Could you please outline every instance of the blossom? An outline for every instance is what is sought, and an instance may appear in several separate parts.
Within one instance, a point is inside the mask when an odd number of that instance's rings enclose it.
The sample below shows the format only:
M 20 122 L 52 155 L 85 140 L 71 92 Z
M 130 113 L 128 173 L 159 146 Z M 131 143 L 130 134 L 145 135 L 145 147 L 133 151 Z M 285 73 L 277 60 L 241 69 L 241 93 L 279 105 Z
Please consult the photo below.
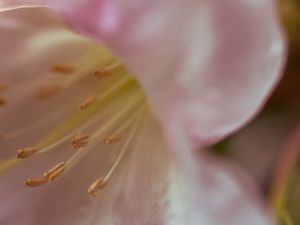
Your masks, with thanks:
M 32 124 L 34 132 L 28 132 L 30 125 L 24 126 L 27 137 L 23 136 L 26 143 L 38 138 L 42 130 L 54 131 L 35 146 L 21 148 L 17 155 L 22 158 L 44 152 L 39 161 L 42 165 L 52 163 L 55 157 L 46 157 L 59 145 L 71 138 L 71 145 L 75 151 L 74 156 L 56 166 L 37 179 L 26 180 L 29 186 L 51 182 L 74 165 L 67 181 L 57 181 L 55 196 L 43 201 L 36 207 L 40 195 L 48 195 L 50 189 L 41 189 L 27 193 L 22 189 L 17 195 L 7 194 L 15 187 L 20 188 L 15 183 L 22 170 L 35 172 L 40 163 L 24 163 L 5 174 L 13 178 L 6 181 L 1 196 L 1 202 L 13 201 L 21 206 L 29 201 L 33 203 L 17 217 L 11 217 L 8 221 L 11 203 L 0 209 L 0 219 L 9 224 L 45 224 L 44 217 L 51 215 L 51 224 L 77 223 L 82 224 L 209 224 L 271 224 L 270 220 L 255 191 L 238 168 L 208 156 L 206 148 L 236 130 L 252 117 L 261 106 L 278 80 L 284 61 L 284 41 L 272 1 L 245 1 L 238 3 L 222 3 L 215 1 L 182 1 L 178 0 L 152 1 L 104 1 L 51 1 L 50 5 L 60 12 L 74 29 L 97 40 L 101 40 L 120 60 L 115 60 L 100 44 L 77 37 L 65 30 L 62 36 L 63 27 L 58 19 L 46 20 L 55 15 L 42 8 L 23 8 L 2 12 L 2 27 L 8 29 L 2 46 L 8 46 L 9 57 L 7 66 L 2 67 L 15 86 L 19 82 L 21 89 L 15 92 L 16 102 L 2 114 L 10 129 L 20 129 L 20 123 L 16 119 L 18 109 L 24 101 L 26 112 L 20 112 L 32 120 L 45 109 L 45 119 Z M 90 200 L 82 200 L 78 193 L 85 181 L 99 172 L 99 168 L 85 169 L 95 160 L 103 174 L 90 187 L 89 192 L 95 195 L 101 188 L 102 196 L 94 207 Z M 63 91 L 62 95 L 42 107 L 29 97 L 33 90 L 42 100 L 59 91 Z M 152 111 L 160 124 L 152 117 L 151 129 L 137 136 L 136 131 L 140 129 L 139 120 L 143 121 Z M 63 114 L 75 109 L 68 105 L 81 99 L 86 92 L 96 92 L 96 95 L 88 95 L 80 104 L 81 111 L 69 118 Z M 104 144 L 118 144 L 114 155 L 105 147 L 100 151 L 95 150 L 100 144 L 96 140 L 103 135 Z M 138 85 L 125 69 L 123 64 L 133 73 L 147 97 L 151 110 L 144 110 L 145 101 Z M 98 84 L 85 77 L 90 73 L 101 76 L 104 83 Z M 57 208 L 57 195 L 64 193 L 60 199 L 65 207 L 73 207 L 70 211 Z M 63 46 L 64 50 L 51 57 L 51 48 L 56 45 Z M 11 52 L 11 45 L 19 44 L 22 48 L 21 55 Z M 53 85 L 53 71 L 64 75 L 56 79 L 63 85 Z M 52 116 L 58 122 L 63 116 L 62 125 L 53 130 Z M 44 18 L 37 22 L 29 15 Z M 92 137 L 85 133 L 87 128 L 91 129 Z M 86 163 L 80 160 L 87 152 Z M 4 7 L 15 1 L 2 2 Z M 169 157 L 168 147 L 176 163 Z M 84 132 L 74 134 L 78 127 Z M 23 32 L 21 37 L 12 32 Z M 21 62 L 25 67 L 14 67 Z M 30 61 L 35 67 L 27 68 Z M 20 77 L 20 73 L 24 74 L 24 81 Z M 77 65 L 69 67 L 68 62 Z M 4 146 L 12 146 L 10 141 Z M 50 112 L 59 109 L 60 113 Z M 72 174 L 78 164 L 78 170 Z

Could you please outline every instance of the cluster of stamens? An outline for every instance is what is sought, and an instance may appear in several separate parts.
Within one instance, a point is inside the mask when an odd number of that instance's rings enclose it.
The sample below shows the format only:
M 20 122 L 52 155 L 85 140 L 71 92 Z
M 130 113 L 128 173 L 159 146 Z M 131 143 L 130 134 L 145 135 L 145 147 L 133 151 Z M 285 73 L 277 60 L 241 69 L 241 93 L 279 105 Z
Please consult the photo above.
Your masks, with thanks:
M 26 185 L 32 187 L 43 185 L 53 181 L 65 173 L 67 169 L 69 169 L 73 159 L 72 156 L 70 158 L 59 163 L 45 172 L 42 176 L 33 178 L 28 178 L 25 182 Z M 106 175 L 98 177 L 88 188 L 88 193 L 95 197 L 98 191 L 105 187 L 110 176 L 111 176 L 124 153 L 123 149 Z M 78 133 L 69 137 L 70 145 L 71 149 L 79 149 L 73 153 L 75 157 L 83 152 L 80 149 L 87 147 L 91 139 L 95 139 L 96 135 L 90 135 L 79 131 Z M 46 99 L 63 91 L 63 86 L 56 84 L 46 84 L 48 85 L 40 86 L 36 91 L 36 97 L 42 100 Z M 47 147 L 39 146 L 38 144 L 35 146 L 30 146 L 18 149 L 17 154 L 17 159 L 25 159 L 37 154 L 44 152 Z M 112 71 L 121 66 L 120 63 L 116 62 L 105 68 L 97 68 L 93 73 L 94 77 L 100 78 L 109 75 Z M 51 67 L 51 71 L 55 73 L 68 75 L 74 73 L 75 69 L 71 66 L 67 65 L 59 64 Z M 111 144 L 119 142 L 121 138 L 119 130 L 116 132 L 97 139 L 100 143 L 107 144 Z M 86 110 L 97 101 L 97 95 L 87 95 L 79 105 L 79 110 Z M 8 88 L 7 84 L 0 82 L 0 93 L 4 91 Z M 0 96 L 0 106 L 7 104 L 6 99 Z M 0 139 L 4 137 L 4 134 L 0 133 Z

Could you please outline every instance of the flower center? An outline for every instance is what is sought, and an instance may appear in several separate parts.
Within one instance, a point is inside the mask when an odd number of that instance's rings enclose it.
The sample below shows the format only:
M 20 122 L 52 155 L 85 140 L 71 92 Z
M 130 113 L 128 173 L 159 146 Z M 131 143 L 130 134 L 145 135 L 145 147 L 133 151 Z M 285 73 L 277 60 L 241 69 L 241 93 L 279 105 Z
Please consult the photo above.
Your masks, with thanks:
M 137 84 L 131 77 L 123 66 L 118 62 L 109 59 L 110 62 L 105 65 L 92 62 L 92 64 L 83 59 L 84 69 L 67 64 L 60 64 L 52 65 L 49 70 L 53 75 L 60 77 L 56 80 L 51 82 L 34 84 L 29 83 L 30 90 L 34 90 L 36 98 L 40 100 L 41 107 L 43 107 L 42 103 L 56 97 L 58 103 L 57 108 L 43 118 L 37 120 L 29 125 L 19 129 L 11 134 L 1 133 L 1 137 L 5 137 L 8 141 L 15 140 L 22 135 L 32 132 L 38 131 L 40 127 L 52 122 L 52 117 L 56 118 L 62 115 L 62 121 L 46 135 L 34 144 L 30 146 L 19 148 L 17 154 L 17 159 L 26 159 L 46 152 L 53 151 L 61 146 L 65 143 L 69 143 L 70 154 L 40 176 L 29 178 L 25 181 L 26 185 L 32 187 L 38 186 L 52 182 L 70 170 L 92 151 L 99 151 L 99 145 L 102 151 L 110 151 L 110 148 L 118 148 L 117 152 L 114 156 L 110 166 L 87 188 L 88 192 L 93 196 L 106 185 L 117 169 L 121 161 L 128 150 L 134 138 L 146 107 L 144 96 Z M 59 96 L 67 92 L 72 89 L 75 89 L 75 95 L 70 95 L 77 100 L 80 99 L 75 105 L 68 106 L 69 102 L 62 101 Z M 10 89 L 9 85 L 0 81 L 0 93 Z M 4 97 L 0 97 L 0 107 L 10 103 Z M 82 91 L 78 94 L 77 89 L 84 89 L 85 98 Z M 56 110 L 68 111 L 62 113 Z

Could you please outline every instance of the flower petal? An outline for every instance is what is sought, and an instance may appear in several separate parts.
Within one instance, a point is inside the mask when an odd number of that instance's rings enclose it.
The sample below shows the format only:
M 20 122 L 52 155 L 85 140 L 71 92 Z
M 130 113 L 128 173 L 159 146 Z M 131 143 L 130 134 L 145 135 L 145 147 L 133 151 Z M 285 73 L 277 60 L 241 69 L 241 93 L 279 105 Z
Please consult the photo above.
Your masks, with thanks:
M 231 163 L 212 158 L 211 156 L 207 155 L 205 151 L 198 153 L 191 151 L 191 148 L 184 137 L 184 132 L 179 130 L 175 126 L 169 132 L 172 139 L 176 136 L 176 141 L 173 141 L 173 149 L 176 153 L 179 167 L 174 176 L 168 192 L 169 208 L 167 215 L 167 225 L 178 225 L 182 224 L 195 225 L 199 224 L 212 225 L 241 225 L 266 225 L 273 224 L 271 218 L 270 214 L 267 210 L 266 206 L 263 206 L 262 198 L 256 189 L 255 184 L 249 175 L 243 172 L 242 169 Z
M 193 0 L 186 1 L 180 0 L 156 0 L 152 1 L 140 0 L 123 1 L 119 0 L 91 0 L 89 1 L 54 1 L 54 6 L 63 12 L 70 23 L 77 30 L 106 43 L 128 66 L 136 75 L 149 95 L 154 110 L 166 126 L 175 123 L 189 134 L 188 137 L 207 144 L 214 142 L 227 135 L 242 125 L 254 115 L 261 106 L 280 77 L 280 73 L 285 60 L 285 41 L 278 21 L 275 4 L 273 0 L 254 1 L 250 0 L 235 2 L 220 2 L 216 0 L 205 0 L 201 1 Z

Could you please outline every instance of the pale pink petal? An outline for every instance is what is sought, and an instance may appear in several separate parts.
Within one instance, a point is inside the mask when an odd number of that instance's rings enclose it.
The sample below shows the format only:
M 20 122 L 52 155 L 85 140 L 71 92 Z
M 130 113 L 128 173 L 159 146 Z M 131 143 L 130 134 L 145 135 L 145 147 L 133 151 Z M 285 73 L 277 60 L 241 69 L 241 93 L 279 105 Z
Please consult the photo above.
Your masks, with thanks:
M 140 0 L 123 1 L 119 0 L 92 0 L 88 1 L 51 1 L 54 6 L 63 12 L 70 23 L 75 29 L 104 42 L 126 63 L 140 81 L 149 95 L 154 110 L 165 125 L 176 124 L 187 132 L 189 138 L 194 138 L 204 143 L 210 143 L 218 140 L 239 127 L 252 117 L 265 100 L 278 80 L 285 58 L 285 47 L 283 35 L 278 22 L 275 1 L 271 0 L 246 0 L 235 2 L 222 2 L 215 0 L 198 1 L 194 0 L 156 0 L 152 1 Z
M 177 155 L 178 169 L 174 174 L 168 193 L 169 206 L 166 216 L 167 225 L 178 225 L 182 224 L 195 225 L 199 224 L 212 225 L 267 225 L 274 224 L 271 215 L 263 201 L 261 194 L 257 190 L 254 181 L 251 177 L 240 168 L 232 163 L 215 159 L 204 151 L 196 153 L 191 148 L 184 137 L 185 133 L 174 127 L 168 133 L 172 139 L 172 146 Z

